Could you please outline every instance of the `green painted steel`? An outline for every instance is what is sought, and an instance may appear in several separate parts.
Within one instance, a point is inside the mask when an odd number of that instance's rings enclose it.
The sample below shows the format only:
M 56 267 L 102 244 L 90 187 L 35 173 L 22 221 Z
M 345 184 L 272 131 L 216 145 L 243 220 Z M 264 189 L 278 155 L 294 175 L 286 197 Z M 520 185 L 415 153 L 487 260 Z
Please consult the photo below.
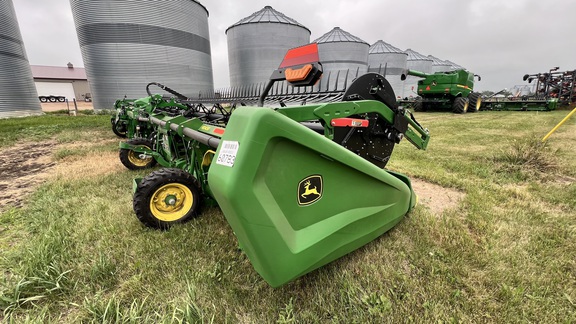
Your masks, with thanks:
M 241 246 L 260 275 L 272 286 L 277 287 L 332 261 L 368 243 L 396 225 L 414 205 L 416 200 L 407 177 L 381 169 L 327 138 L 305 127 L 282 112 L 268 109 L 243 107 L 235 112 L 230 119 L 208 174 L 208 183 L 226 218 L 232 227 Z M 315 109 L 294 110 L 303 119 Z M 323 111 L 326 115 L 340 110 L 325 106 Z
M 459 113 L 466 112 L 466 110 L 462 111 L 455 104 L 456 98 L 460 97 L 464 98 L 468 98 L 473 91 L 475 74 L 464 70 L 458 70 L 447 72 L 437 72 L 433 74 L 429 74 L 411 70 L 405 70 L 402 75 L 402 80 L 405 80 L 408 75 L 424 78 L 418 82 L 417 94 L 423 99 L 416 101 L 409 101 L 408 103 L 412 104 L 417 111 L 434 110 L 452 110 Z M 479 96 L 474 98 L 475 102 L 473 103 L 475 106 Z
M 558 105 L 558 99 L 556 98 L 538 100 L 529 98 L 525 100 L 520 98 L 516 99 L 502 98 L 496 98 L 494 99 L 487 99 L 482 102 L 482 110 L 491 110 L 514 111 L 548 111 L 555 110 Z
M 129 152 L 134 161 L 151 156 L 165 169 L 154 172 L 133 184 L 134 196 L 133 204 L 136 215 L 146 226 L 164 229 L 194 217 L 198 204 L 186 207 L 188 199 L 210 205 L 219 205 L 234 230 L 240 245 L 263 278 L 274 287 L 287 283 L 364 245 L 394 227 L 415 204 L 417 199 L 406 176 L 383 169 L 391 156 L 393 148 L 405 138 L 419 149 L 426 149 L 430 138 L 429 132 L 418 123 L 409 111 L 397 106 L 394 97 L 388 96 L 388 81 L 377 75 L 358 78 L 345 95 L 348 100 L 358 100 L 279 108 L 239 107 L 228 111 L 219 105 L 209 109 L 182 101 L 167 100 L 156 95 L 124 103 L 131 107 L 119 109 L 117 117 L 125 114 L 126 127 L 127 137 L 146 126 L 148 131 L 146 145 L 135 145 L 140 142 L 120 143 L 121 153 Z M 171 200 L 156 200 L 155 186 L 168 185 L 179 188 L 188 187 L 191 192 L 171 196 Z M 177 209 L 173 206 L 183 206 L 189 210 Z
M 172 108 L 177 110 L 186 111 L 189 107 L 180 103 L 175 98 L 165 99 L 161 94 L 155 94 L 139 99 L 128 99 L 126 98 L 116 101 L 114 106 L 115 110 L 115 114 L 111 117 L 112 128 L 115 134 L 121 137 L 125 137 L 130 139 L 138 137 L 145 138 L 150 136 L 154 129 L 147 120 L 148 116 L 159 110 L 168 109 Z

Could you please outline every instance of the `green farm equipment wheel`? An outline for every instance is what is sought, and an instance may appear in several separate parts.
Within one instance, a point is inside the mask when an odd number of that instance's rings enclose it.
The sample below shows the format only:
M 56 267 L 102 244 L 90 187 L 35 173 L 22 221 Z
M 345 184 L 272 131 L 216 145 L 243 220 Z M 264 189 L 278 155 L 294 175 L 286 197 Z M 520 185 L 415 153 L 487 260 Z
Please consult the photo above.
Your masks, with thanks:
M 130 149 L 120 149 L 119 157 L 122 164 L 126 167 L 131 170 L 137 170 L 144 169 L 152 167 L 156 164 L 156 160 L 151 156 L 141 154 Z M 153 146 L 153 142 L 147 139 L 140 138 L 136 138 L 127 141 L 126 143 L 134 146 L 148 149 L 152 150 Z
M 114 133 L 116 135 L 121 138 L 126 138 L 127 136 L 127 128 L 125 123 L 117 122 L 112 121 L 112 130 Z
M 456 113 L 462 114 L 467 112 L 469 104 L 468 99 L 466 98 L 461 97 L 457 97 L 454 101 L 453 106 L 453 112 Z
M 473 113 L 479 111 L 482 102 L 481 93 L 471 92 L 468 97 L 469 104 L 468 109 L 468 113 Z
M 181 169 L 170 168 L 166 168 L 151 173 L 143 179 L 137 187 L 133 200 L 133 207 L 138 219 L 144 224 L 149 227 L 161 229 L 167 229 L 174 224 L 185 222 L 196 216 L 198 212 L 201 198 L 198 181 L 189 173 Z

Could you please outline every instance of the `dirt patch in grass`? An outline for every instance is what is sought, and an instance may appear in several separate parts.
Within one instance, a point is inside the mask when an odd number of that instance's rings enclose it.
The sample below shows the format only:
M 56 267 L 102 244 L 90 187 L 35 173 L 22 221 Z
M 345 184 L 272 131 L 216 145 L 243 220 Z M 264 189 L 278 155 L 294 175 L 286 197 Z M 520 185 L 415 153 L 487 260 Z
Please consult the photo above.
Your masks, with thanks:
M 446 210 L 457 207 L 461 200 L 464 198 L 465 194 L 455 189 L 447 188 L 419 179 L 412 178 L 411 181 L 413 189 L 419 199 L 419 204 L 424 206 L 430 210 L 433 214 L 440 215 Z
M 18 207 L 22 205 L 24 198 L 35 188 L 47 178 L 49 170 L 53 168 L 55 163 L 52 159 L 51 155 L 56 145 L 56 141 L 39 142 L 22 143 L 0 151 L 0 209 L 6 206 L 13 206 Z
M 50 175 L 60 179 L 77 180 L 97 177 L 121 171 L 125 169 L 121 164 L 118 157 L 118 152 L 102 152 L 100 153 L 95 153 L 84 156 L 75 156 L 63 159 L 62 163 L 59 163 L 51 170 Z
M 41 105 L 42 111 L 47 112 L 60 111 L 65 110 L 69 110 L 74 111 L 75 107 L 73 102 L 69 102 L 68 104 L 64 102 L 57 102 L 53 103 L 50 102 L 46 103 L 41 103 Z M 93 106 L 92 102 L 77 101 L 77 104 L 78 110 L 93 110 Z
M 10 207 L 21 207 L 29 195 L 41 184 L 50 178 L 83 179 L 100 176 L 121 170 L 122 166 L 118 161 L 117 152 L 107 152 L 91 153 L 85 156 L 71 156 L 56 162 L 53 157 L 55 152 L 60 149 L 71 149 L 87 146 L 83 144 L 74 143 L 58 144 L 53 140 L 48 141 L 21 143 L 11 147 L 0 150 L 0 210 Z M 92 145 L 99 145 L 102 143 L 95 143 Z

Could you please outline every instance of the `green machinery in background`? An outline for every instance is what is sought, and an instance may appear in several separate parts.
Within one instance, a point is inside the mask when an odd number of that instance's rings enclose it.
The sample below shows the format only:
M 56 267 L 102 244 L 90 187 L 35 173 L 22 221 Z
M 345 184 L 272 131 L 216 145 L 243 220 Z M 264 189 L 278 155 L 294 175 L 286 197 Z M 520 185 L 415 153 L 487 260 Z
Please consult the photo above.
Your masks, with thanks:
M 380 74 L 370 73 L 359 78 L 348 88 L 341 102 L 322 103 L 279 108 L 239 107 L 234 112 L 205 114 L 193 107 L 191 117 L 181 114 L 174 117 L 159 110 L 149 115 L 146 122 L 154 128 L 149 139 L 152 147 L 122 143 L 121 150 L 133 152 L 136 159 L 152 159 L 164 167 L 134 182 L 134 210 L 138 219 L 148 226 L 164 229 L 198 215 L 201 204 L 218 205 L 232 228 L 241 247 L 259 274 L 273 287 L 285 284 L 368 243 L 393 227 L 415 206 L 417 200 L 407 176 L 385 169 L 394 147 L 405 138 L 419 149 L 426 149 L 430 137 L 428 131 L 418 124 L 410 112 L 398 106 L 390 84 Z M 260 98 L 259 106 L 263 106 L 267 92 L 275 82 L 285 80 L 295 86 L 309 86 L 315 84 L 322 74 L 316 43 L 289 51 Z
M 412 70 L 406 70 L 401 74 L 401 79 L 405 80 L 408 75 L 424 78 L 418 81 L 417 94 L 421 97 L 405 102 L 412 105 L 415 111 L 440 110 L 450 110 L 456 113 L 477 112 L 480 108 L 482 100 L 480 93 L 473 92 L 475 77 L 480 80 L 479 76 L 465 70 L 458 70 L 447 72 L 439 72 L 432 74 L 428 74 Z
M 548 111 L 555 110 L 558 106 L 558 99 L 556 98 L 541 99 L 533 98 L 511 97 L 500 98 L 492 96 L 483 99 L 481 110 L 511 111 Z

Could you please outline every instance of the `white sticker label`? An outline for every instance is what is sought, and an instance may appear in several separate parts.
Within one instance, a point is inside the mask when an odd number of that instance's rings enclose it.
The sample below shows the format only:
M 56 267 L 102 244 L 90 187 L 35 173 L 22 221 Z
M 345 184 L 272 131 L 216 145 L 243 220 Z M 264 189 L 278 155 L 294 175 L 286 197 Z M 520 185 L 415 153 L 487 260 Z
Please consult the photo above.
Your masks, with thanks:
M 219 154 L 215 163 L 226 166 L 231 167 L 233 166 L 236 158 L 239 147 L 239 142 L 235 141 L 223 141 Z

